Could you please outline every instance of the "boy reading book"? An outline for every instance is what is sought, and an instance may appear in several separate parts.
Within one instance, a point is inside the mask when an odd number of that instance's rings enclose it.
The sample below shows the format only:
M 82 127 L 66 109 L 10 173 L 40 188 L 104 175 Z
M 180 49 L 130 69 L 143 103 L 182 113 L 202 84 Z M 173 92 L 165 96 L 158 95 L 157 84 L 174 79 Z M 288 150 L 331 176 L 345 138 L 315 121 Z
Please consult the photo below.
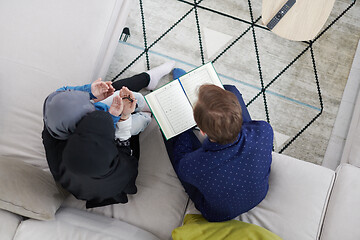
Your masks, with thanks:
M 208 221 L 218 222 L 232 219 L 258 205 L 266 196 L 268 189 L 268 180 L 272 158 L 273 132 L 272 127 L 266 121 L 252 121 L 240 93 L 235 86 L 225 85 L 225 89 L 211 84 L 205 84 L 200 87 L 198 93 L 198 99 L 194 106 L 193 114 L 197 125 L 206 137 L 201 144 L 191 128 L 165 142 L 171 162 L 177 175 L 195 206 Z M 173 74 L 175 79 L 186 72 L 180 69 L 174 69 Z

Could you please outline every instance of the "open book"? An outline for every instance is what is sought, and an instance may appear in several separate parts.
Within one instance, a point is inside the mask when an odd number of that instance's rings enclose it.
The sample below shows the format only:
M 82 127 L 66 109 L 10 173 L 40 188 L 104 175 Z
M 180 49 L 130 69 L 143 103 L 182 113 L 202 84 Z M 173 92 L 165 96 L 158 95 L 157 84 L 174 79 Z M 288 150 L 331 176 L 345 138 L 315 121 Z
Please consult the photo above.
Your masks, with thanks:
M 172 81 L 158 89 L 146 95 L 145 99 L 166 139 L 171 138 L 197 125 L 193 116 L 193 107 L 197 100 L 197 94 L 199 86 L 206 84 L 213 84 L 224 88 L 211 62 L 209 62 L 189 72 L 177 79 Z

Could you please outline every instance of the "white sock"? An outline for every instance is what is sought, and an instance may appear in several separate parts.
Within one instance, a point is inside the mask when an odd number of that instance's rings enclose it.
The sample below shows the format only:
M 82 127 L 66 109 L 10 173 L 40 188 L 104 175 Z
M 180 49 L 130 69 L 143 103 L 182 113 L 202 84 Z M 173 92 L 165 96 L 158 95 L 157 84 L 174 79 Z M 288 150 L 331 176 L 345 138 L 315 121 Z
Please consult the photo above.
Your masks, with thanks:
M 145 88 L 148 90 L 154 90 L 157 85 L 160 79 L 167 74 L 169 74 L 173 69 L 175 65 L 175 61 L 171 61 L 167 62 L 146 72 L 150 77 L 150 81 L 147 87 Z

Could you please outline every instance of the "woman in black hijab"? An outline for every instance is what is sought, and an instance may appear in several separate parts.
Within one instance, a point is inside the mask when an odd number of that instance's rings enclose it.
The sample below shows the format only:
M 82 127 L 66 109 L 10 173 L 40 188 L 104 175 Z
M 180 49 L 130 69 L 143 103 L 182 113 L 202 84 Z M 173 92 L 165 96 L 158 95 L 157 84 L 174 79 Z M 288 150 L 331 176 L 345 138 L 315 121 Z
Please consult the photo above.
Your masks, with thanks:
M 86 201 L 86 208 L 98 207 L 118 203 L 125 203 L 128 201 L 127 194 L 135 194 L 137 190 L 135 183 L 138 172 L 138 164 L 140 152 L 139 145 L 139 135 L 132 136 L 129 141 L 116 141 L 114 125 L 112 118 L 108 112 L 100 111 L 89 111 L 76 125 L 75 129 L 66 140 L 54 138 L 45 126 L 42 134 L 43 142 L 49 167 L 54 179 L 77 198 Z M 129 78 L 117 81 L 112 84 L 116 91 L 127 85 L 131 91 L 137 91 L 148 86 L 151 81 L 149 73 L 142 73 Z
M 127 194 L 135 194 L 137 190 L 135 183 L 137 173 L 139 152 L 135 152 L 130 146 L 121 146 L 115 143 L 115 132 L 112 119 L 107 112 L 99 111 L 92 111 L 80 120 L 74 133 L 70 135 L 67 141 L 55 139 L 51 136 L 45 127 L 42 136 L 50 169 L 53 175 L 54 179 L 77 198 L 82 200 L 86 200 L 86 207 L 90 208 L 104 206 L 109 204 L 124 203 L 128 202 Z M 138 146 L 138 140 L 136 135 L 134 143 Z

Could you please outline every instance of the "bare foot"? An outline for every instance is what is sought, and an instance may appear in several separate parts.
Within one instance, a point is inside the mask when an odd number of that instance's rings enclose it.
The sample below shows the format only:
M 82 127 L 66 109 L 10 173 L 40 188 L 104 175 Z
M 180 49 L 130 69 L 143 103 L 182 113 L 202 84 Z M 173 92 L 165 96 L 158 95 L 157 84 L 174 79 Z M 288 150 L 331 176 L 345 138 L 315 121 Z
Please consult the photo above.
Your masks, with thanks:
M 120 96 L 118 95 L 116 95 L 113 99 L 113 101 L 110 107 L 109 112 L 111 114 L 114 116 L 118 116 L 122 113 L 123 109 L 124 105 L 123 107 L 123 102 Z

